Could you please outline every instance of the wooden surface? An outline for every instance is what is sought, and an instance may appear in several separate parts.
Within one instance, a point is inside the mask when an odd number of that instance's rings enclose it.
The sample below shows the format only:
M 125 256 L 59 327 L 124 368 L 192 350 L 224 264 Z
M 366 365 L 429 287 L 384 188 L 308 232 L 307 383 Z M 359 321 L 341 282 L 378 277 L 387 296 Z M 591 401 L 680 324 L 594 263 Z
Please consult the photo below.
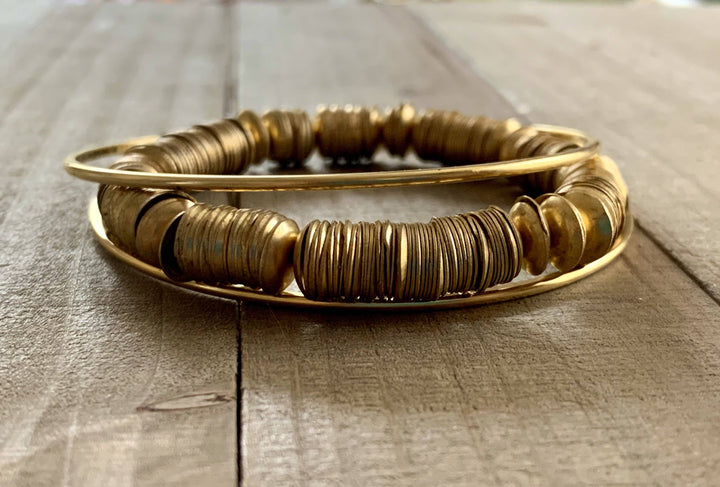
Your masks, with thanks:
M 112 261 L 94 242 L 84 213 L 95 187 L 70 178 L 60 169 L 63 155 L 85 145 L 182 126 L 221 114 L 227 52 L 223 51 L 223 8 L 210 6 L 108 5 L 65 6 L 27 17 L 26 27 L 2 35 L 4 54 L 0 58 L 0 149 L 2 156 L 0 207 L 0 454 L 0 486 L 83 485 L 233 485 L 236 478 L 235 378 L 237 358 L 237 304 L 201 297 L 155 283 Z
M 62 6 L 38 3 L 25 10 L 10 1 L 0 21 L 0 143 L 4 155 L 0 191 L 0 485 L 235 485 L 239 479 L 245 485 L 713 485 L 720 474 L 720 318 L 718 298 L 717 144 L 718 114 L 717 10 L 671 10 L 631 5 L 561 7 L 553 4 L 343 5 L 323 3 L 151 4 Z M 568 288 L 512 303 L 459 311 L 405 314 L 313 313 L 242 304 L 210 299 L 157 284 L 108 259 L 92 241 L 83 211 L 95 188 L 63 175 L 59 163 L 64 154 L 87 144 L 180 127 L 231 112 L 238 105 L 259 109 L 279 105 L 312 108 L 318 102 L 394 104 L 400 99 L 431 106 L 577 126 L 601 137 L 631 183 L 633 209 L 641 224 L 624 256 L 608 269 Z M 512 199 L 520 188 L 500 191 L 489 185 L 306 194 L 243 195 L 242 205 L 274 207 L 302 222 L 315 218 L 419 220 Z

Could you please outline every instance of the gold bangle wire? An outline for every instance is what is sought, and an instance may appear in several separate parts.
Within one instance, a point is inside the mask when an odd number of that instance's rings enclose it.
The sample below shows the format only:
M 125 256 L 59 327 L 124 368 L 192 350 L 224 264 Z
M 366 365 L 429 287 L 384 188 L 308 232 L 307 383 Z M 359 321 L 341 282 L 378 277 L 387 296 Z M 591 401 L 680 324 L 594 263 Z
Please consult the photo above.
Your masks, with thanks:
M 588 159 L 598 154 L 600 147 L 599 142 L 580 131 L 568 128 L 548 125 L 531 125 L 537 131 L 572 139 L 577 142 L 580 147 L 552 155 L 498 162 L 446 167 L 332 174 L 243 175 L 179 174 L 128 171 L 94 166 L 86 163 L 105 157 L 122 154 L 131 147 L 151 143 L 159 136 L 146 136 L 102 147 L 85 150 L 69 155 L 64 162 L 65 171 L 78 178 L 103 184 L 133 187 L 172 189 L 187 191 L 256 192 L 269 191 L 324 190 L 371 188 L 413 185 L 458 183 L 524 175 L 546 171 L 574 164 Z
M 122 250 L 107 238 L 96 198 L 89 205 L 88 216 L 96 238 L 103 248 L 116 258 L 143 273 L 161 281 L 190 290 L 220 297 L 288 307 L 323 309 L 340 309 L 391 310 L 400 311 L 459 308 L 501 302 L 531 296 L 556 289 L 575 282 L 604 268 L 620 255 L 626 247 L 633 228 L 633 220 L 631 214 L 627 215 L 622 229 L 612 249 L 597 260 L 577 269 L 567 272 L 557 271 L 519 282 L 503 284 L 487 290 L 482 293 L 459 297 L 455 296 L 441 298 L 435 301 L 419 302 L 342 302 L 313 301 L 299 294 L 285 291 L 278 295 L 270 295 L 241 285 L 210 285 L 194 281 L 178 282 L 168 278 L 160 268 L 148 264 Z

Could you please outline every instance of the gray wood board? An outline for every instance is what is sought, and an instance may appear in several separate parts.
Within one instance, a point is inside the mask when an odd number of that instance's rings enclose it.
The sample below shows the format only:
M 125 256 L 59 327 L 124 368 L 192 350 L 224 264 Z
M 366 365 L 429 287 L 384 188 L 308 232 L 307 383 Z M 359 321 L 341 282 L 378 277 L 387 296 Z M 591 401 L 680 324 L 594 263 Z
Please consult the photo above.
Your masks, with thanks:
M 505 5 L 499 4 L 421 5 L 412 8 L 478 71 L 500 89 L 516 107 L 535 121 L 578 127 L 600 138 L 607 153 L 615 157 L 632 190 L 631 207 L 642 227 L 720 302 L 720 212 L 716 210 L 720 201 L 720 165 L 716 162 L 720 149 L 720 97 L 716 88 L 720 83 L 719 35 L 716 27 L 720 19 L 720 9 L 712 6 L 687 9 L 670 9 L 651 5 L 623 4 L 612 6 L 532 3 Z
M 0 151 L 4 154 L 0 195 L 0 322 L 0 485 L 232 485 L 236 483 L 236 432 L 235 382 L 237 351 L 237 304 L 178 291 L 145 278 L 110 259 L 93 241 L 86 217 L 86 206 L 97 187 L 68 177 L 60 167 L 63 156 L 83 146 L 180 127 L 222 115 L 227 53 L 224 7 L 188 5 L 105 5 L 61 6 L 34 16 L 17 13 L 13 29 L 0 28 L 3 52 L 0 62 Z
M 711 485 L 720 472 L 720 393 L 716 379 L 720 369 L 718 306 L 645 233 L 637 231 L 626 254 L 608 269 L 568 288 L 520 301 L 468 310 L 406 314 L 326 313 L 276 309 L 252 304 L 243 305 L 241 334 L 242 458 L 244 485 L 547 485 L 610 484 Z M 364 103 L 393 104 L 400 100 L 497 116 L 513 116 L 515 109 L 405 9 L 367 5 L 343 8 L 315 4 L 285 5 L 241 2 L 235 15 L 239 30 L 239 103 L 257 109 L 280 105 L 312 108 L 317 103 Z M 504 192 L 482 185 L 345 192 L 244 194 L 242 205 L 274 208 L 304 223 L 313 218 L 427 220 L 430 216 L 481 207 L 488 201 L 511 201 L 518 188 Z M 577 113 L 575 119 L 536 118 L 589 128 L 598 111 Z M 535 65 L 523 75 L 542 80 L 545 72 Z

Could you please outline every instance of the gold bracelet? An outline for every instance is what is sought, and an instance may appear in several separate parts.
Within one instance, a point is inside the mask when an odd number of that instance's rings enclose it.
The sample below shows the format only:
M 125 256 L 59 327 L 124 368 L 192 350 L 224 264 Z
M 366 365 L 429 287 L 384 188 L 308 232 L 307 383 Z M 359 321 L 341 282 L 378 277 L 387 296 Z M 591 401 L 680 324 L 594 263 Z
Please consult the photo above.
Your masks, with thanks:
M 606 265 L 623 250 L 633 226 L 627 211 L 627 188 L 613 160 L 598 154 L 599 143 L 580 132 L 551 126 L 523 126 L 514 119 L 501 121 L 436 110 L 417 111 L 407 103 L 381 112 L 373 107 L 320 107 L 312 120 L 305 111 L 270 110 L 261 117 L 247 110 L 237 116 L 160 137 L 148 137 L 70 155 L 65 162 L 66 170 L 76 176 L 101 183 L 97 201 L 90 205 L 90 220 L 100 242 L 118 258 L 153 276 L 188 288 L 223 296 L 308 307 L 435 308 L 471 305 L 536 294 L 574 281 Z M 188 192 L 197 190 L 240 191 L 331 189 L 459 182 L 527 174 L 527 183 L 545 193 L 536 198 L 519 197 L 508 213 L 497 207 L 453 216 L 435 217 L 429 223 L 311 222 L 301 230 L 294 221 L 270 210 L 236 208 L 198 203 Z M 419 158 L 443 163 L 439 168 L 334 174 L 256 176 L 239 174 L 269 158 L 283 165 L 302 165 L 316 148 L 323 158 L 353 162 L 372 158 L 381 146 L 394 156 L 404 156 L 412 149 Z M 122 155 L 108 170 L 86 163 L 111 154 Z M 522 269 L 540 277 L 512 283 Z M 303 295 L 283 292 L 294 278 Z M 550 262 L 558 271 L 544 274 Z

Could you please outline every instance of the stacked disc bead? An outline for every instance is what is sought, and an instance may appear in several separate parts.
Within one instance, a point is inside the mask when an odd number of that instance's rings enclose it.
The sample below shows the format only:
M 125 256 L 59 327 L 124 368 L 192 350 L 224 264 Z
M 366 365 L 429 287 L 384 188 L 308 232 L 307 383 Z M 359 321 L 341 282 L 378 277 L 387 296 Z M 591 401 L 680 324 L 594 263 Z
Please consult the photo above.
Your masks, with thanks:
M 304 295 L 311 299 L 330 301 L 429 301 L 448 295 L 482 291 L 489 287 L 512 280 L 520 272 L 522 256 L 522 244 L 518 233 L 505 212 L 495 206 L 485 210 L 452 216 L 434 218 L 428 223 L 392 223 L 388 221 L 364 222 L 313 221 L 303 228 L 295 247 L 294 266 L 297 283 Z
M 477 293 L 515 278 L 522 268 L 533 275 L 543 273 L 550 263 L 563 272 L 593 261 L 611 249 L 623 226 L 627 204 L 627 190 L 614 162 L 602 155 L 568 167 L 529 175 L 526 181 L 542 195 L 519 197 L 508 214 L 496 207 L 459 215 L 435 218 L 426 223 L 359 222 L 311 222 L 301 230 L 294 221 L 272 211 L 202 204 L 180 191 L 102 186 L 97 197 L 108 237 L 122 249 L 149 264 L 162 268 L 171 279 L 245 285 L 275 294 L 283 290 L 294 277 L 305 296 L 314 300 L 357 301 L 430 301 L 454 294 Z M 313 118 L 301 110 L 273 110 L 260 115 L 246 109 L 237 116 L 165 135 L 150 144 L 132 147 L 111 167 L 131 171 L 191 174 L 239 174 L 269 158 L 284 166 L 301 166 L 315 150 L 326 159 L 353 161 L 371 158 L 381 147 L 401 158 L 412 150 L 418 157 L 448 165 L 472 164 L 551 155 L 579 147 L 573 137 L 553 135 L 522 124 L 515 119 L 497 120 L 442 110 L 418 111 L 408 103 L 386 109 L 348 105 L 320 107 Z
M 510 215 L 521 234 L 524 246 L 524 267 L 533 274 L 542 273 L 549 260 L 558 270 L 567 271 L 595 260 L 609 251 L 619 235 L 624 224 L 627 206 L 627 188 L 614 162 L 607 157 L 599 156 L 587 161 L 537 176 L 540 186 L 544 185 L 547 192 L 534 199 L 525 196 L 518 199 L 511 209 Z

